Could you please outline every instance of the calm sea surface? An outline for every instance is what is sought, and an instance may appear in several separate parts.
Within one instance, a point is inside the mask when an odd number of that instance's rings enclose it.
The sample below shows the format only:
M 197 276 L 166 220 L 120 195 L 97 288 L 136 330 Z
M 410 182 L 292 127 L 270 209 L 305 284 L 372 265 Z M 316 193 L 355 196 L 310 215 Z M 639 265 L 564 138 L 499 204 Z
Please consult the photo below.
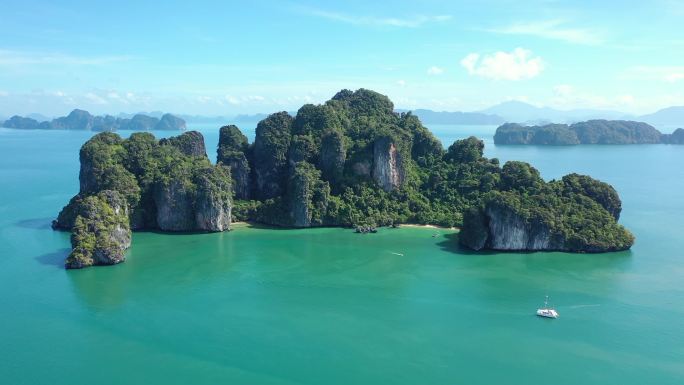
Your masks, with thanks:
M 531 162 L 549 180 L 573 171 L 589 174 L 615 185 L 623 200 L 622 223 L 635 233 L 638 241 L 630 252 L 590 255 L 554 253 L 469 253 L 456 247 L 454 232 L 416 228 L 382 229 L 376 235 L 357 235 L 346 229 L 277 230 L 241 227 L 226 233 L 190 235 L 135 233 L 126 264 L 68 272 L 61 267 L 69 247 L 69 234 L 50 230 L 49 223 L 78 188 L 78 149 L 92 132 L 0 130 L 0 384 L 31 384 L 409 384 L 684 384 L 684 146 L 650 145 L 630 146 L 496 147 L 492 144 L 493 126 L 433 126 L 434 133 L 446 143 L 472 134 L 485 138 L 487 157 Z M 548 293 L 562 316 L 556 320 L 539 319 L 533 314 Z M 205 136 L 210 157 L 214 160 L 218 133 L 217 127 L 198 126 Z M 248 136 L 253 137 L 253 125 L 245 125 Z

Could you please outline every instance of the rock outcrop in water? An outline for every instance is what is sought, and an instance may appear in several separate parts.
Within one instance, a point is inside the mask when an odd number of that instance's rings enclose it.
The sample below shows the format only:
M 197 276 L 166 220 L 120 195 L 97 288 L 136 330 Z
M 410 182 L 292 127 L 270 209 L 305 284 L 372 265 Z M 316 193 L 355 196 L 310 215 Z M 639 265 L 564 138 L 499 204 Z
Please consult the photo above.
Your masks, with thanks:
M 130 119 L 120 118 L 109 115 L 99 116 L 93 116 L 89 112 L 75 108 L 69 115 L 48 121 L 39 122 L 36 120 L 28 117 L 14 116 L 4 122 L 1 127 L 24 129 L 72 130 L 79 130 L 105 132 L 112 132 L 121 130 L 145 131 L 150 130 L 186 130 L 186 124 L 184 120 L 171 114 L 166 114 L 160 119 L 140 114 L 135 115 Z
M 65 268 L 70 269 L 76 269 L 96 265 L 111 265 L 125 261 L 125 251 L 131 244 L 131 231 L 129 225 L 127 202 L 117 191 L 103 190 L 97 194 L 86 197 L 78 202 L 77 206 L 73 207 L 75 215 L 71 239 L 72 250 L 65 262 Z
M 474 250 L 489 249 L 507 251 L 532 251 L 549 250 L 575 252 L 600 252 L 624 250 L 630 248 L 635 238 L 616 222 L 621 210 L 621 201 L 611 186 L 586 176 L 571 174 L 559 181 L 545 182 L 541 179 L 537 170 L 522 162 L 508 162 L 502 171 L 503 188 L 499 191 L 492 191 L 485 196 L 480 204 L 466 211 L 462 231 L 459 237 L 461 244 Z
M 70 267 L 84 267 L 94 264 L 110 264 L 122 261 L 117 254 L 111 254 L 110 263 L 99 250 L 110 246 L 105 243 L 108 238 L 99 235 L 95 222 L 102 219 L 101 210 L 86 216 L 83 210 L 103 199 L 103 192 L 116 195 L 117 199 L 107 201 L 112 208 L 116 208 L 117 218 L 125 217 L 125 229 L 154 229 L 177 232 L 198 231 L 224 231 L 230 228 L 232 213 L 232 191 L 230 169 L 222 165 L 212 165 L 207 158 L 202 135 L 197 132 L 187 132 L 180 136 L 158 141 L 149 133 L 136 133 L 126 140 L 113 133 L 103 133 L 96 135 L 83 145 L 80 152 L 81 169 L 79 174 L 80 191 L 62 210 L 53 224 L 53 228 L 80 232 L 79 238 L 96 240 L 92 248 L 95 257 L 92 263 L 80 262 L 69 263 Z M 86 261 L 87 257 L 78 257 L 76 261 Z M 119 230 L 113 234 L 120 238 Z
M 518 144 L 551 145 L 602 144 L 650 144 L 663 143 L 663 134 L 650 125 L 641 122 L 614 120 L 590 120 L 590 121 L 575 123 L 571 125 L 561 124 L 552 124 L 541 126 L 524 126 L 512 123 L 505 124 L 497 128 L 494 138 L 495 144 Z
M 54 224 L 54 228 L 78 230 L 78 239 L 94 240 L 72 266 L 79 267 L 121 260 L 119 252 L 107 254 L 96 250 L 109 247 L 108 239 L 125 239 L 110 227 L 103 231 L 94 224 L 103 216 L 84 214 L 82 207 L 106 200 L 120 218 L 124 215 L 131 230 L 152 229 L 174 232 L 227 230 L 233 218 L 286 227 L 343 226 L 372 229 L 377 226 L 414 223 L 461 226 L 460 243 L 473 249 L 521 250 L 557 250 L 579 252 L 601 252 L 630 248 L 634 237 L 617 223 L 622 206 L 617 192 L 609 185 L 586 176 L 570 174 L 557 181 L 545 182 L 534 167 L 522 162 L 508 162 L 501 168 L 498 160 L 484 158 L 484 143 L 473 137 L 456 141 L 445 151 L 438 140 L 410 113 L 396 114 L 389 98 L 374 92 L 362 89 L 354 92 L 343 89 L 324 105 L 305 105 L 293 117 L 285 111 L 270 115 L 258 123 L 254 144 L 250 144 L 236 126 L 223 126 L 220 131 L 216 166 L 208 162 L 202 134 L 193 131 L 158 141 L 150 133 L 136 133 L 126 140 L 113 133 L 100 133 L 84 144 L 80 152 L 80 191 L 60 213 Z M 102 198 L 104 191 L 116 193 L 116 202 Z

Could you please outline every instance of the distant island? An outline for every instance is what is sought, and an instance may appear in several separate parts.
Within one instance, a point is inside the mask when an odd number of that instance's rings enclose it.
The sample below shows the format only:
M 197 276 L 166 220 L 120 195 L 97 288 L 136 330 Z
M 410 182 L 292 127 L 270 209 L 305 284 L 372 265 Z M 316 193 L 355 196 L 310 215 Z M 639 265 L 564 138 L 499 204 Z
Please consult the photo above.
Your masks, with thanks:
M 221 126 L 215 166 L 207 159 L 202 134 L 194 131 L 159 141 L 151 133 L 136 133 L 125 139 L 108 132 L 95 135 L 80 148 L 80 191 L 60 212 L 52 227 L 71 231 L 72 250 L 65 263 L 67 269 L 121 263 L 131 240 L 131 231 L 148 229 L 175 232 L 228 230 L 233 220 L 252 221 L 275 226 L 302 228 L 320 226 L 382 226 L 409 223 L 462 227 L 458 240 L 465 247 L 476 250 L 604 252 L 629 249 L 635 240 L 632 234 L 617 222 L 622 208 L 618 194 L 610 185 L 582 175 L 570 174 L 557 181 L 545 182 L 535 168 L 525 162 L 508 162 L 501 167 L 498 160 L 483 157 L 484 143 L 474 137 L 456 141 L 446 150 L 413 113 L 396 113 L 388 97 L 363 88 L 354 92 L 344 89 L 322 105 L 306 104 L 293 116 L 284 111 L 269 115 L 257 124 L 255 141 L 251 145 L 236 125 Z
M 551 124 L 536 126 L 525 126 L 513 123 L 508 123 L 498 127 L 494 136 L 494 143 L 498 145 L 566 145 L 589 144 L 684 144 L 684 129 L 680 128 L 676 130 L 671 134 L 663 134 L 652 126 L 646 123 L 641 122 L 618 120 L 590 120 L 569 125 L 565 124 Z
M 159 118 L 141 114 L 137 114 L 129 118 L 114 117 L 110 115 L 100 116 L 93 116 L 86 110 L 75 109 L 67 116 L 41 122 L 35 119 L 29 117 L 13 116 L 2 124 L 2 127 L 20 129 L 71 130 L 102 131 L 107 131 L 111 132 L 121 130 L 145 131 L 154 130 L 186 130 L 186 121 L 171 114 L 164 114 Z

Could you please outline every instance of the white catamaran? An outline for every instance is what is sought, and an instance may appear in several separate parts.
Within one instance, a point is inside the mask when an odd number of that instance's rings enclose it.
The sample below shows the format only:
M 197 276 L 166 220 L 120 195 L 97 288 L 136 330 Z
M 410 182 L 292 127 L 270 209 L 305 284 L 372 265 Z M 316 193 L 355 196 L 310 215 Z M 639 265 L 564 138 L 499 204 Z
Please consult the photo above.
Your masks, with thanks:
M 555 309 L 549 307 L 548 304 L 548 294 L 545 298 L 544 307 L 537 310 L 536 314 L 541 317 L 552 318 L 558 318 L 559 314 L 558 313 Z

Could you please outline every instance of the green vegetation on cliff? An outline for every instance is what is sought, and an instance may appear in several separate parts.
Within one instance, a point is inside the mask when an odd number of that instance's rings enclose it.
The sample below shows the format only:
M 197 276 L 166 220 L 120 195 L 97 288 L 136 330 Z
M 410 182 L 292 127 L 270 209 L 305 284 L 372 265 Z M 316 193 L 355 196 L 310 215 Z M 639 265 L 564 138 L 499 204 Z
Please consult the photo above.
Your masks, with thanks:
M 125 259 L 124 252 L 130 245 L 131 239 L 128 214 L 126 210 L 127 204 L 125 200 L 117 191 L 104 190 L 95 195 L 88 196 L 79 201 L 73 208 L 75 214 L 71 238 L 72 250 L 65 262 L 65 268 L 81 268 L 94 265 L 109 265 L 121 262 Z
M 631 246 L 633 238 L 617 221 L 621 208 L 619 197 L 611 186 L 586 176 L 571 174 L 559 181 L 545 182 L 534 168 L 523 162 L 508 162 L 501 168 L 498 160 L 484 158 L 484 143 L 473 137 L 455 142 L 445 151 L 439 141 L 410 113 L 397 114 L 388 98 L 372 91 L 362 89 L 355 92 L 343 90 L 323 105 L 304 105 L 293 119 L 283 112 L 271 115 L 259 124 L 254 145 L 248 145 L 234 130 L 219 142 L 219 161 L 225 147 L 230 148 L 232 158 L 241 151 L 254 170 L 250 188 L 257 200 L 236 202 L 240 218 L 279 226 L 298 227 L 319 226 L 384 225 L 407 222 L 448 226 L 464 226 L 462 244 L 477 249 L 485 247 L 518 250 L 553 249 L 579 251 L 622 250 Z M 547 127 L 549 139 L 575 133 L 565 126 Z M 490 220 L 490 213 L 496 214 L 494 208 L 505 211 L 509 221 Z M 507 234 L 501 243 L 491 232 Z
M 101 133 L 94 136 L 82 146 L 80 153 L 81 170 L 79 174 L 80 192 L 62 209 L 52 227 L 73 231 L 76 248 L 67 264 L 71 267 L 83 267 L 95 264 L 109 264 L 121 262 L 124 258 L 110 258 L 111 263 L 107 263 L 97 260 L 88 262 L 94 252 L 102 254 L 105 249 L 113 253 L 117 250 L 106 242 L 107 237 L 98 235 L 107 233 L 98 227 L 98 222 L 107 223 L 108 211 L 100 196 L 105 191 L 113 193 L 122 199 L 117 205 L 124 214 L 126 227 L 121 227 L 123 232 L 130 233 L 130 229 L 157 229 L 167 231 L 222 231 L 228 229 L 231 221 L 232 199 L 232 186 L 230 169 L 222 165 L 212 165 L 206 155 L 203 136 L 198 132 L 189 131 L 179 136 L 158 141 L 150 133 L 136 133 L 126 140 L 113 133 Z M 89 207 L 101 207 L 98 210 L 85 209 Z M 83 211 L 97 214 L 83 215 Z M 118 224 L 122 215 L 117 215 Z
M 477 250 L 484 248 L 503 250 L 554 250 L 578 252 L 597 252 L 628 249 L 635 239 L 625 228 L 616 222 L 621 210 L 621 204 L 616 192 L 611 186 L 586 176 L 571 174 L 558 181 L 544 182 L 536 169 L 523 162 L 507 162 L 502 169 L 500 190 L 492 191 L 485 195 L 479 204 L 467 210 L 462 233 L 460 239 L 462 244 Z

